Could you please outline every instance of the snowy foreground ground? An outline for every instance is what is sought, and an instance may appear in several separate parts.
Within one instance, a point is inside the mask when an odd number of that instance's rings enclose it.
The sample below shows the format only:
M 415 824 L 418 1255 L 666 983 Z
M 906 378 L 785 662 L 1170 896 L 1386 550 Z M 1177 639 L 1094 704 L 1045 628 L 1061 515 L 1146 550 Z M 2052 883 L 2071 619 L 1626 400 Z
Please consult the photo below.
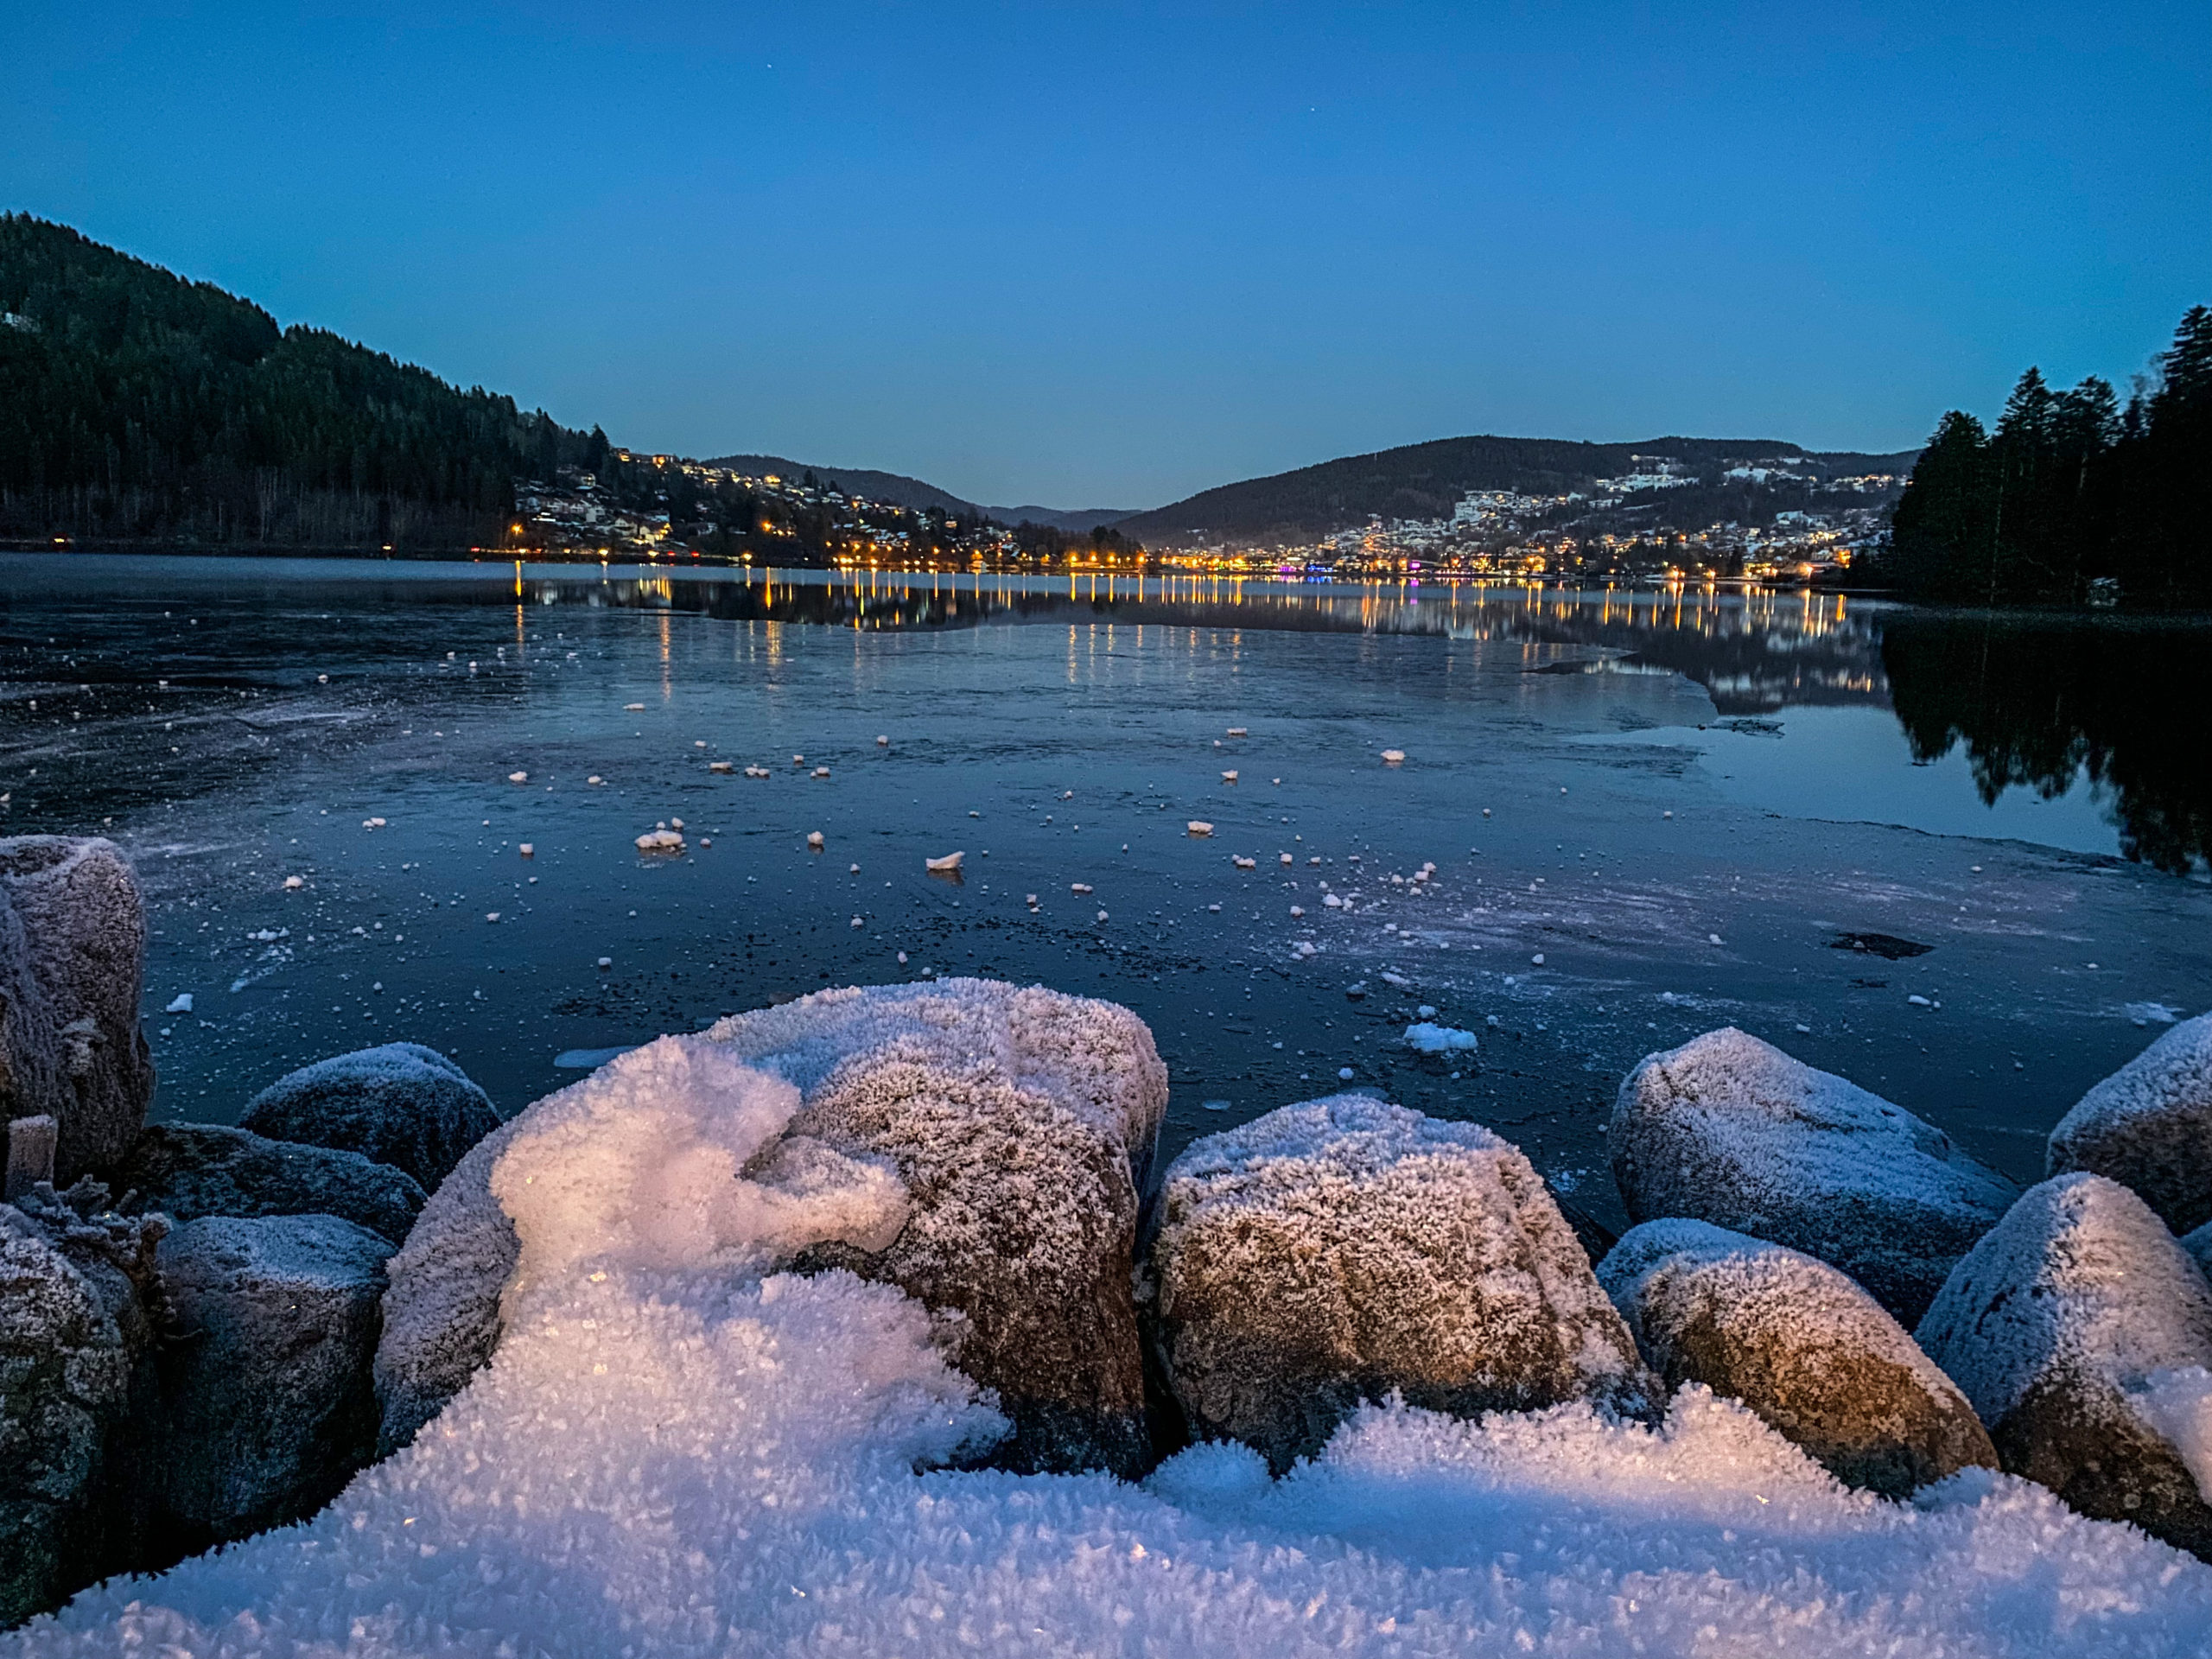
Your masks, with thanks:
M 1743 1409 L 1686 1388 L 1657 1430 L 1605 1421 L 1582 1406 L 1465 1422 L 1386 1404 L 1347 1422 L 1319 1458 L 1272 1482 L 1256 1453 L 1219 1444 L 1184 1452 L 1145 1482 L 931 1470 L 1001 1421 L 939 1357 L 926 1312 L 896 1291 L 838 1273 L 805 1278 L 773 1271 L 778 1251 L 851 1224 L 855 1192 L 767 1190 L 736 1174 L 797 1107 L 797 1091 L 691 1039 L 663 1039 L 538 1107 L 501 1155 L 493 1184 L 523 1243 L 497 1358 L 409 1448 L 364 1474 L 321 1516 L 146 1580 L 107 1585 L 0 1642 L 0 1652 L 232 1655 L 1101 1654 L 2204 1655 L 2212 1634 L 2212 1569 L 2130 1529 L 2080 1519 L 2037 1486 L 1977 1470 L 1898 1505 L 1847 1491 Z

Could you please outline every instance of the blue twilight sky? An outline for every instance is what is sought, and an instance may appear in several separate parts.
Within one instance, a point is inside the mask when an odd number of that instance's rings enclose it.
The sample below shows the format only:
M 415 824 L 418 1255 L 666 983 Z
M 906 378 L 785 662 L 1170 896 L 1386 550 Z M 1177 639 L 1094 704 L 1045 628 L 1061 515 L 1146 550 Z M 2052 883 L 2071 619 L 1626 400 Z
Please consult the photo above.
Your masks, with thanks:
M 1778 5 L 1148 5 L 167 4 L 16 0 L 0 29 L 0 207 L 31 211 L 316 323 L 632 444 L 699 454 L 751 450 L 913 473 L 969 497 L 1004 504 L 1151 505 L 1219 481 L 1433 436 L 1477 431 L 1609 439 L 1688 433 L 1878 449 L 1916 444 L 1949 404 L 1989 412 L 2029 361 L 2059 380 L 2138 371 L 2190 302 L 2212 299 L 2212 1 Z

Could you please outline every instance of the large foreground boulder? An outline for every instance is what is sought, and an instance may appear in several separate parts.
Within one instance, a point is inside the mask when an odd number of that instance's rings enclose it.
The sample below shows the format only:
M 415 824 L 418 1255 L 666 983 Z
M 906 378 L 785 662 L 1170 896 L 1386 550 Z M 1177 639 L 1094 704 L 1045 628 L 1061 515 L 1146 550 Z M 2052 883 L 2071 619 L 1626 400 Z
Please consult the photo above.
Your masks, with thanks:
M 245 1218 L 212 1217 L 180 1224 L 162 1242 L 157 1257 L 162 1283 L 178 1338 L 162 1355 L 162 1397 L 151 1480 L 155 1531 L 164 1547 L 181 1554 L 304 1517 L 332 1497 L 374 1452 L 378 1420 L 370 1368 L 378 1334 L 388 1243 L 382 1236 L 330 1215 L 289 1215 Z
M 1727 1027 L 1644 1059 L 1623 1083 L 1609 1131 L 1612 1171 L 1631 1220 L 1691 1217 L 1793 1248 L 1841 1268 L 1908 1327 L 1918 1320 L 1955 1262 L 2003 1215 L 2018 1192 L 2012 1182 L 1965 1154 L 1933 1125 L 1842 1078 L 1812 1068 L 1740 1030 Z
M 887 1160 L 912 1199 L 903 1229 L 880 1250 L 824 1245 L 809 1255 L 808 1266 L 839 1266 L 897 1286 L 933 1310 L 961 1316 L 953 1357 L 967 1376 L 996 1393 L 1014 1433 L 993 1452 L 995 1462 L 1023 1471 L 1100 1467 L 1135 1475 L 1151 1461 L 1131 1278 L 1139 1207 L 1165 1112 L 1167 1078 L 1147 1027 L 1128 1010 L 1109 1003 L 992 982 L 962 980 L 827 992 L 721 1021 L 708 1033 L 744 1060 L 798 1085 L 804 1103 L 789 1131 L 846 1155 Z
M 499 1195 L 503 1162 L 532 1124 L 607 1095 L 647 1116 L 714 1061 L 781 1078 L 797 1091 L 798 1112 L 744 1166 L 748 1182 L 798 1192 L 851 1191 L 850 1220 L 832 1237 L 791 1247 L 801 1269 L 841 1267 L 898 1286 L 945 1317 L 955 1361 L 976 1382 L 995 1390 L 1014 1428 L 994 1457 L 1016 1469 L 1141 1468 L 1150 1455 L 1130 1278 L 1140 1176 L 1152 1159 L 1166 1096 L 1166 1075 L 1143 1023 L 1116 1006 L 987 982 L 961 981 L 827 992 L 719 1023 L 702 1040 L 664 1039 L 531 1108 L 477 1145 L 431 1198 L 391 1268 L 386 1331 L 376 1362 L 386 1446 L 407 1441 L 498 1348 L 501 1300 L 520 1254 L 512 1204 Z
M 167 1223 L 126 1221 L 105 1210 L 105 1190 L 87 1182 L 62 1198 L 45 1185 L 0 1207 L 0 1630 L 59 1604 L 84 1585 L 134 1564 L 138 1533 L 134 1496 L 141 1474 L 139 1432 L 154 1397 L 155 1325 L 149 1310 L 152 1255 Z
M 1920 1346 L 1958 1382 L 1989 1429 L 2005 1469 L 2048 1486 L 2084 1515 L 2131 1522 L 2209 1560 L 2212 1554 L 2212 1287 L 2156 1214 L 2130 1190 L 2101 1177 L 2076 1172 L 2032 1187 L 1955 1268 L 1918 1329 Z
M 119 849 L 105 839 L 33 836 L 0 840 L 0 1122 L 50 1114 L 59 1124 L 53 1179 L 65 1185 L 122 1156 L 138 1132 L 154 1090 L 155 1072 L 139 1022 L 145 938 L 143 911 L 135 877 Z
M 1480 1125 L 1446 1122 L 1369 1096 L 1347 1095 L 1282 1108 L 1240 1128 L 1195 1141 L 1166 1171 L 1149 1260 L 1153 1324 L 1161 1368 L 1195 1437 L 1235 1437 L 1262 1452 L 1278 1472 L 1319 1450 L 1349 1411 L 1395 1391 L 1416 1406 L 1465 1414 L 1537 1408 L 1581 1397 L 1622 1404 L 1641 1402 L 1644 1380 L 1630 1333 L 1594 1278 L 1583 1248 L 1524 1155 Z
M 206 1217 L 320 1214 L 334 1216 L 380 1234 L 394 1249 L 403 1242 L 427 1198 L 422 1188 L 404 1171 L 353 1153 L 266 1137 L 220 1125 L 149 1125 L 107 1179 L 111 1189 L 127 1195 L 124 1206 L 132 1213 L 163 1212 L 180 1223 Z
M 435 1190 L 473 1146 L 499 1125 L 499 1118 L 485 1093 L 454 1061 L 422 1045 L 398 1041 L 334 1057 L 288 1073 L 248 1102 L 238 1127 L 267 1137 L 350 1151 L 404 1171 L 427 1192 Z
M 2120 1070 L 2094 1085 L 2050 1133 L 2046 1170 L 2050 1176 L 2083 1170 L 2113 1179 L 2134 1191 L 2177 1233 L 2185 1233 L 2212 1221 L 2212 1013 L 2174 1026 Z
M 1997 1467 L 1996 1450 L 1966 1398 L 1888 1313 L 1839 1269 L 1795 1250 L 1692 1219 L 1646 1222 L 1626 1234 L 1598 1269 L 1599 1277 L 1669 1392 L 1693 1381 L 1741 1402 L 1847 1484 L 1897 1498 L 1969 1465 Z

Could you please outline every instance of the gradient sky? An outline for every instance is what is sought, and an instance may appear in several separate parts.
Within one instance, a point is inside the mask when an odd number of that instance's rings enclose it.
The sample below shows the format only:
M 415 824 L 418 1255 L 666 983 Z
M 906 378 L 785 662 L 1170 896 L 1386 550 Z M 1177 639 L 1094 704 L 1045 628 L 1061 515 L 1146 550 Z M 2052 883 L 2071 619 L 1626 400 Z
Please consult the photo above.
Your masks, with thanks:
M 639 446 L 702 454 L 751 450 L 905 472 L 995 504 L 1151 505 L 1226 480 L 1473 430 L 1607 440 L 1689 432 L 1884 450 L 1918 443 L 1948 405 L 1991 412 L 2028 362 L 2060 381 L 2139 371 L 2189 303 L 2212 299 L 2212 3 L 1689 5 L 529 5 L 16 4 L 0 31 L 0 206 L 34 212 L 265 304 Z

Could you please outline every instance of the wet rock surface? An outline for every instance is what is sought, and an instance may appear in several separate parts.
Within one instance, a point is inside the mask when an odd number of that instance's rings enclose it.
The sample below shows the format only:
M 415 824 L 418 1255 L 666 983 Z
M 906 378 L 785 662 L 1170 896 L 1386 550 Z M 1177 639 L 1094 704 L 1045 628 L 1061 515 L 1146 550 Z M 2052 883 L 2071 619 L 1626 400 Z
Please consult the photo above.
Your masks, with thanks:
M 1644 1357 L 1670 1392 L 1688 1381 L 1741 1402 L 1847 1484 L 1897 1497 L 1968 1466 L 1997 1467 L 1997 1452 L 1968 1402 L 1890 1314 L 1840 1270 L 1800 1252 L 1694 1220 L 1649 1222 L 1630 1230 L 1599 1268 L 1599 1278 L 1625 1319 Z
M 1644 1059 L 1622 1084 L 1609 1135 L 1613 1175 L 1633 1221 L 1687 1217 L 1788 1246 L 1840 1268 L 1907 1326 L 1917 1322 L 1955 1262 L 2005 1212 L 2018 1190 L 1928 1122 L 1841 1077 L 1807 1066 L 1760 1039 L 1728 1027 Z
M 0 840 L 0 1122 L 50 1113 L 59 1126 L 53 1179 L 63 1186 L 122 1155 L 137 1134 L 153 1093 L 155 1069 L 137 1019 L 147 937 L 137 881 L 119 849 L 105 839 L 30 835 Z
M 1958 1383 L 1987 1427 L 2005 1469 L 2049 1487 L 2078 1511 L 2097 1518 L 2128 1522 L 2209 1560 L 2212 1554 L 2212 1285 L 2144 1200 L 2113 1180 L 2075 1172 L 2033 1186 L 1956 1267 L 1916 1333 L 1923 1350 Z
M 487 1096 L 454 1061 L 420 1044 L 397 1041 L 324 1059 L 285 1075 L 248 1102 L 238 1127 L 268 1137 L 349 1151 L 403 1170 L 426 1191 L 434 1191 L 473 1146 L 500 1122 Z
M 163 1212 L 180 1223 L 215 1216 L 249 1217 L 278 1215 L 327 1214 L 355 1224 L 383 1236 L 394 1249 L 403 1242 L 427 1198 L 422 1188 L 403 1171 L 352 1153 L 297 1142 L 274 1141 L 246 1131 L 215 1125 L 149 1125 L 108 1179 L 132 1213 Z
M 1236 1130 L 1193 1142 L 1166 1171 L 1148 1260 L 1154 1332 L 1161 1370 L 1196 1438 L 1234 1437 L 1260 1450 L 1277 1472 L 1317 1451 L 1349 1411 L 1396 1390 L 1411 1404 L 1460 1414 L 1539 1407 L 1584 1397 L 1619 1403 L 1641 1401 L 1645 1380 L 1629 1332 L 1593 1276 L 1583 1246 L 1522 1153 L 1478 1125 L 1445 1122 L 1365 1096 L 1343 1096 L 1282 1108 Z
M 2082 1170 L 2114 1179 L 2137 1193 L 2177 1233 L 2187 1233 L 2212 1221 L 2212 1014 L 2177 1024 L 2120 1070 L 2093 1086 L 2050 1132 L 2046 1171 L 2052 1175 Z
M 212 1217 L 181 1224 L 161 1243 L 158 1265 L 178 1339 L 165 1350 L 152 1495 L 155 1535 L 180 1554 L 306 1516 L 334 1496 L 374 1452 L 377 1421 L 369 1363 L 378 1338 L 388 1243 L 379 1235 L 331 1215 L 294 1215 L 246 1218 Z

